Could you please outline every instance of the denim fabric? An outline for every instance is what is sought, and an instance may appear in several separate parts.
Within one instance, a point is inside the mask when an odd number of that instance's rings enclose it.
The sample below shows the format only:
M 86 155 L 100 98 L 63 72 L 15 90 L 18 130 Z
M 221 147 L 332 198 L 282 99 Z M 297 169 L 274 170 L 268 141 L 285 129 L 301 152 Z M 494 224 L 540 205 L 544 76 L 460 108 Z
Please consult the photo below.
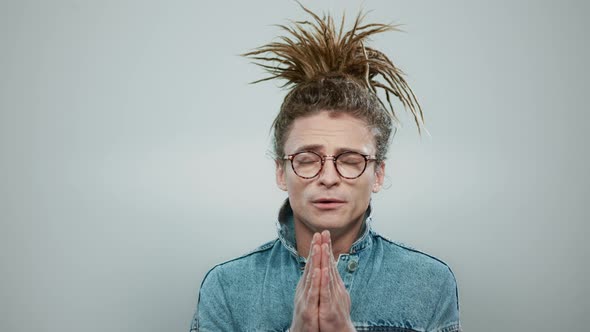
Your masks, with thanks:
M 448 266 L 436 258 L 393 242 L 375 233 L 371 228 L 370 206 L 361 235 L 352 246 L 348 254 L 340 254 L 338 262 L 338 270 L 351 298 L 351 318 L 358 331 L 396 331 L 400 332 L 423 331 L 449 332 L 460 331 L 457 289 L 455 278 Z M 191 331 L 285 331 L 289 328 L 292 318 L 295 289 L 306 263 L 306 259 L 297 255 L 292 212 L 287 200 L 279 212 L 278 238 L 259 247 L 248 254 L 218 265 L 209 271 L 202 282 L 197 308 L 191 326 Z

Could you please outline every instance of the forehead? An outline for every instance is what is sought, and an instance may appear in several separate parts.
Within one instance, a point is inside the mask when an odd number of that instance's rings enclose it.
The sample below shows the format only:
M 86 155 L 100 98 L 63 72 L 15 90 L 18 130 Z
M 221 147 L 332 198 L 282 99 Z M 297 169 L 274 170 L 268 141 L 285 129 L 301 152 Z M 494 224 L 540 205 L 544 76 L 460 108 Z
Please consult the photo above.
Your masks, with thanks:
M 293 124 L 285 143 L 285 153 L 294 153 L 307 146 L 314 146 L 315 149 L 329 154 L 344 150 L 351 150 L 373 155 L 375 151 L 374 136 L 370 128 L 364 120 L 355 117 L 347 113 L 331 111 L 322 111 L 312 115 L 296 119 Z

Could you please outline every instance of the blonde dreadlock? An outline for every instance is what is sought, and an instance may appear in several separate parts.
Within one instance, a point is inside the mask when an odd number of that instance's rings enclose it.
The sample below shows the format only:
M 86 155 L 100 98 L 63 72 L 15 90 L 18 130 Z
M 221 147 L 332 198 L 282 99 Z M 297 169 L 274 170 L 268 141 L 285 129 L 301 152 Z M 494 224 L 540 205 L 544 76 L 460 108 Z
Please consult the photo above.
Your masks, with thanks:
M 269 43 L 245 54 L 272 75 L 252 83 L 275 79 L 287 80 L 284 86 L 291 87 L 273 124 L 275 154 L 279 159 L 284 155 L 283 146 L 294 119 L 325 110 L 340 112 L 346 112 L 363 119 L 374 129 L 377 151 L 376 156 L 379 161 L 384 160 L 387 151 L 392 130 L 392 120 L 399 122 L 390 99 L 391 93 L 411 112 L 419 132 L 424 121 L 422 110 L 413 92 L 403 77 L 404 73 L 382 52 L 364 45 L 368 38 L 376 34 L 392 30 L 398 30 L 395 25 L 375 23 L 361 25 L 365 15 L 358 14 L 351 30 L 344 32 L 344 16 L 337 32 L 332 16 L 328 15 L 321 18 L 300 4 L 304 11 L 313 17 L 313 21 L 292 22 L 292 26 L 278 25 L 292 37 L 281 36 L 279 41 Z M 384 92 L 389 110 L 377 95 L 378 88 Z

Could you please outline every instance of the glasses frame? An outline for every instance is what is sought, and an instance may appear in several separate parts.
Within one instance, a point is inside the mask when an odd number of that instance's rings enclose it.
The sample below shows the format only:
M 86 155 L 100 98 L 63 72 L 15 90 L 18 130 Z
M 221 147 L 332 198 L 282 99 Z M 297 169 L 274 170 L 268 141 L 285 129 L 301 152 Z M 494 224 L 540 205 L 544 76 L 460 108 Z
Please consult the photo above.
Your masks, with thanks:
M 323 156 L 318 153 L 314 151 L 307 150 L 305 151 L 301 151 L 293 154 L 285 155 L 282 160 L 287 160 L 291 161 L 291 165 L 294 173 L 298 176 L 304 179 L 312 179 L 318 176 L 322 172 L 325 162 L 329 158 L 333 161 L 335 169 L 339 176 L 346 179 L 355 179 L 360 177 L 365 171 L 369 162 L 378 160 L 375 156 L 362 154 L 356 151 L 345 151 L 340 153 L 336 155 L 325 155 Z M 364 157 L 365 161 L 363 169 L 358 176 L 354 177 L 347 177 L 342 175 L 339 170 L 337 164 L 337 159 L 341 156 L 348 153 L 355 153 L 360 155 Z M 304 153 L 312 153 L 319 157 L 321 161 L 321 165 L 318 171 L 315 175 L 308 177 L 302 176 L 296 172 L 294 165 L 293 159 L 298 155 Z

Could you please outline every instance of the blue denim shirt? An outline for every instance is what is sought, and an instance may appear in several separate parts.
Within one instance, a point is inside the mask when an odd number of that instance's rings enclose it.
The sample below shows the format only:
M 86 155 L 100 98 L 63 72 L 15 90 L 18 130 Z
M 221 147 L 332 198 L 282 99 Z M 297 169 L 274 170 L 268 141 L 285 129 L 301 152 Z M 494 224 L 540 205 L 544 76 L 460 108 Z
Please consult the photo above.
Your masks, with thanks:
M 431 256 L 393 242 L 375 233 L 371 228 L 370 206 L 359 238 L 353 244 L 348 253 L 339 255 L 337 267 L 340 275 L 351 297 L 351 319 L 358 331 L 395 331 L 399 332 L 420 331 L 452 332 L 460 330 L 458 296 L 455 278 L 449 267 L 443 262 Z M 295 289 L 307 261 L 297 253 L 292 211 L 287 199 L 279 214 L 278 238 L 259 247 L 248 254 L 215 266 L 206 275 L 201 286 L 197 308 L 190 331 L 287 331 L 291 323 L 294 306 Z

